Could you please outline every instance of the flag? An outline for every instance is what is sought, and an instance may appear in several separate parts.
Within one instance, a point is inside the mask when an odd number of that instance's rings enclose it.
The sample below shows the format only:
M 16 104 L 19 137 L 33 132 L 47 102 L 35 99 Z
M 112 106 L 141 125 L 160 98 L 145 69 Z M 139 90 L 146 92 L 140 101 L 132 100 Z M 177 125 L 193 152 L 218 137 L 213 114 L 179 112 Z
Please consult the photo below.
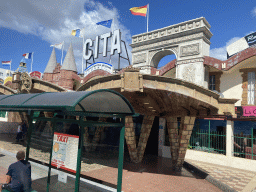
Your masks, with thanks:
M 134 7 L 130 9 L 129 9 L 133 15 L 146 16 L 147 12 L 147 5 L 139 7 Z
M 80 37 L 80 31 L 82 30 L 79 29 L 75 29 L 77 30 L 72 30 L 71 35 L 78 37 Z
M 64 46 L 64 40 L 63 42 L 58 44 L 50 45 L 50 47 L 54 47 L 58 49 L 62 49 L 63 44 Z
M 113 19 L 110 20 L 102 21 L 95 24 L 100 25 L 110 28 L 111 28 L 112 20 Z
M 26 53 L 22 55 L 25 59 L 31 59 L 32 53 Z
M 11 61 L 2 61 L 2 65 L 4 66 L 5 65 L 11 65 Z

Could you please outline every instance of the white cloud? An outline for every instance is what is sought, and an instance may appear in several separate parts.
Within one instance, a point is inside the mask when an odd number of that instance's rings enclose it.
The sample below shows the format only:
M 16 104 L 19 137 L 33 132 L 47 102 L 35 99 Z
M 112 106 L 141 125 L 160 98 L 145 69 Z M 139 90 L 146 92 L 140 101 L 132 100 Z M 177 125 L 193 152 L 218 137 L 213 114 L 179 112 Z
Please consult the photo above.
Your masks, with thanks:
M 114 28 L 122 30 L 122 38 L 126 43 L 129 53 L 131 52 L 131 48 L 127 45 L 131 42 L 131 35 L 129 30 L 118 21 L 119 17 L 118 10 L 114 7 L 110 1 L 106 6 L 92 0 L 60 0 L 50 1 L 28 0 L 9 0 L 1 3 L 0 9 L 2 10 L 0 16 L 0 25 L 3 27 L 9 28 L 25 34 L 32 34 L 40 37 L 51 44 L 56 44 L 65 41 L 64 49 L 67 50 L 69 46 L 70 42 L 72 42 L 73 48 L 78 70 L 81 72 L 82 44 L 82 38 L 71 36 L 71 31 L 74 29 L 81 29 L 85 27 L 85 39 L 90 38 L 94 40 L 97 35 L 101 35 L 112 30 L 103 26 L 98 26 L 94 23 L 114 18 L 115 19 Z M 116 61 L 113 66 L 117 67 Z
M 256 8 L 255 6 L 251 12 L 253 16 L 256 16 Z
M 211 49 L 210 50 L 210 56 L 221 60 L 226 60 L 227 58 L 227 52 L 226 50 L 227 46 L 228 46 L 233 43 L 240 39 L 242 37 L 234 37 L 231 39 L 227 42 L 226 41 L 226 45 L 222 47 Z

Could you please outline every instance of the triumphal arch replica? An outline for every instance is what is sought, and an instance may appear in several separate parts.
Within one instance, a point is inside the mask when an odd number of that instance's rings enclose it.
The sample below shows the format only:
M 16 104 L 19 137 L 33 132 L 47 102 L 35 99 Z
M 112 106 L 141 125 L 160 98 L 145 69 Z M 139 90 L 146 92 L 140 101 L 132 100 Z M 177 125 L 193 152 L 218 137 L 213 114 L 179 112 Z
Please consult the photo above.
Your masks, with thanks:
M 105 88 L 114 90 L 122 94 L 127 98 L 134 108 L 136 113 L 144 115 L 138 143 L 136 143 L 133 117 L 126 117 L 126 129 L 125 136 L 131 160 L 136 163 L 141 162 L 146 148 L 149 144 L 148 140 L 154 120 L 157 115 L 161 120 L 159 127 L 159 137 L 158 149 L 160 149 L 164 142 L 160 135 L 164 125 L 168 131 L 168 134 L 173 167 L 179 170 L 182 166 L 196 117 L 207 117 L 226 114 L 235 115 L 234 104 L 237 100 L 220 98 L 218 93 L 208 90 L 208 83 L 209 67 L 204 65 L 204 56 L 209 56 L 210 42 L 212 35 L 210 31 L 210 26 L 204 17 L 199 18 L 134 36 L 132 38 L 132 65 L 123 70 L 118 74 L 91 79 L 80 86 L 77 91 L 93 90 Z M 164 56 L 175 54 L 176 59 L 160 69 L 157 69 L 158 63 Z

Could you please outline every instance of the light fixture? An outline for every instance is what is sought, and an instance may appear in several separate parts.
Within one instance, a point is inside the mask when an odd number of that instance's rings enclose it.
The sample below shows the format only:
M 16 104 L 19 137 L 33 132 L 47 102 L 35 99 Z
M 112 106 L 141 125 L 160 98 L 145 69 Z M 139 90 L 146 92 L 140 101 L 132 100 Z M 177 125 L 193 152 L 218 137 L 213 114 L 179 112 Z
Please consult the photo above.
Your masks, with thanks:
M 147 107 L 150 108 L 154 108 L 152 107 Z
M 146 105 L 150 103 L 144 103 Z

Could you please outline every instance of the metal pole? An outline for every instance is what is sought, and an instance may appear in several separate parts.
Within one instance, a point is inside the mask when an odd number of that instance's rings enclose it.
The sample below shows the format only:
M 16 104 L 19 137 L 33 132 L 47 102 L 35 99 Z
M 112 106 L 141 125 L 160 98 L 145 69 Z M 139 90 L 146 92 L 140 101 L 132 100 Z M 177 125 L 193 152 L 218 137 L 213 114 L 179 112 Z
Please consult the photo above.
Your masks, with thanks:
M 34 52 L 32 52 L 32 56 L 31 67 L 31 71 L 32 73 L 32 68 L 33 60 L 33 56 Z
M 49 192 L 50 182 L 51 167 L 52 155 L 53 145 L 54 137 L 54 133 L 56 122 L 57 121 L 53 120 L 53 124 L 52 135 L 52 139 L 50 153 L 49 167 L 48 171 L 47 186 L 47 190 L 45 191 Z
M 208 139 L 208 149 L 211 149 L 210 148 L 210 119 L 209 122 L 209 126 Z M 210 150 L 208 150 L 208 151 L 209 151 Z
M 122 188 L 122 182 L 123 166 L 124 150 L 124 142 L 125 130 L 125 126 L 123 127 L 122 128 L 120 132 L 120 136 L 119 151 L 118 168 L 118 173 L 117 188 L 117 192 L 121 192 Z M 124 122 L 124 117 L 122 120 L 123 124 Z
M 84 34 L 83 36 L 83 40 L 82 53 L 82 75 L 84 73 L 84 69 L 83 58 L 83 53 L 84 39 Z
M 29 113 L 28 125 L 29 123 L 28 132 L 27 144 L 26 153 L 26 161 L 28 161 L 29 157 L 30 144 L 31 140 L 32 130 L 33 123 L 32 125 L 33 118 L 33 114 L 34 112 L 32 111 L 27 112 Z
M 64 43 L 64 42 L 63 40 L 62 51 L 61 61 L 61 65 L 62 67 L 63 55 Z
M 147 33 L 148 31 L 148 27 L 149 15 L 149 5 L 148 3 L 147 10 Z
M 77 159 L 76 175 L 75 188 L 75 192 L 79 192 L 80 178 L 81 162 L 81 157 L 83 145 L 83 140 L 84 130 L 84 126 L 82 122 L 82 118 L 80 116 L 79 127 L 80 125 L 79 138 L 78 150 Z

